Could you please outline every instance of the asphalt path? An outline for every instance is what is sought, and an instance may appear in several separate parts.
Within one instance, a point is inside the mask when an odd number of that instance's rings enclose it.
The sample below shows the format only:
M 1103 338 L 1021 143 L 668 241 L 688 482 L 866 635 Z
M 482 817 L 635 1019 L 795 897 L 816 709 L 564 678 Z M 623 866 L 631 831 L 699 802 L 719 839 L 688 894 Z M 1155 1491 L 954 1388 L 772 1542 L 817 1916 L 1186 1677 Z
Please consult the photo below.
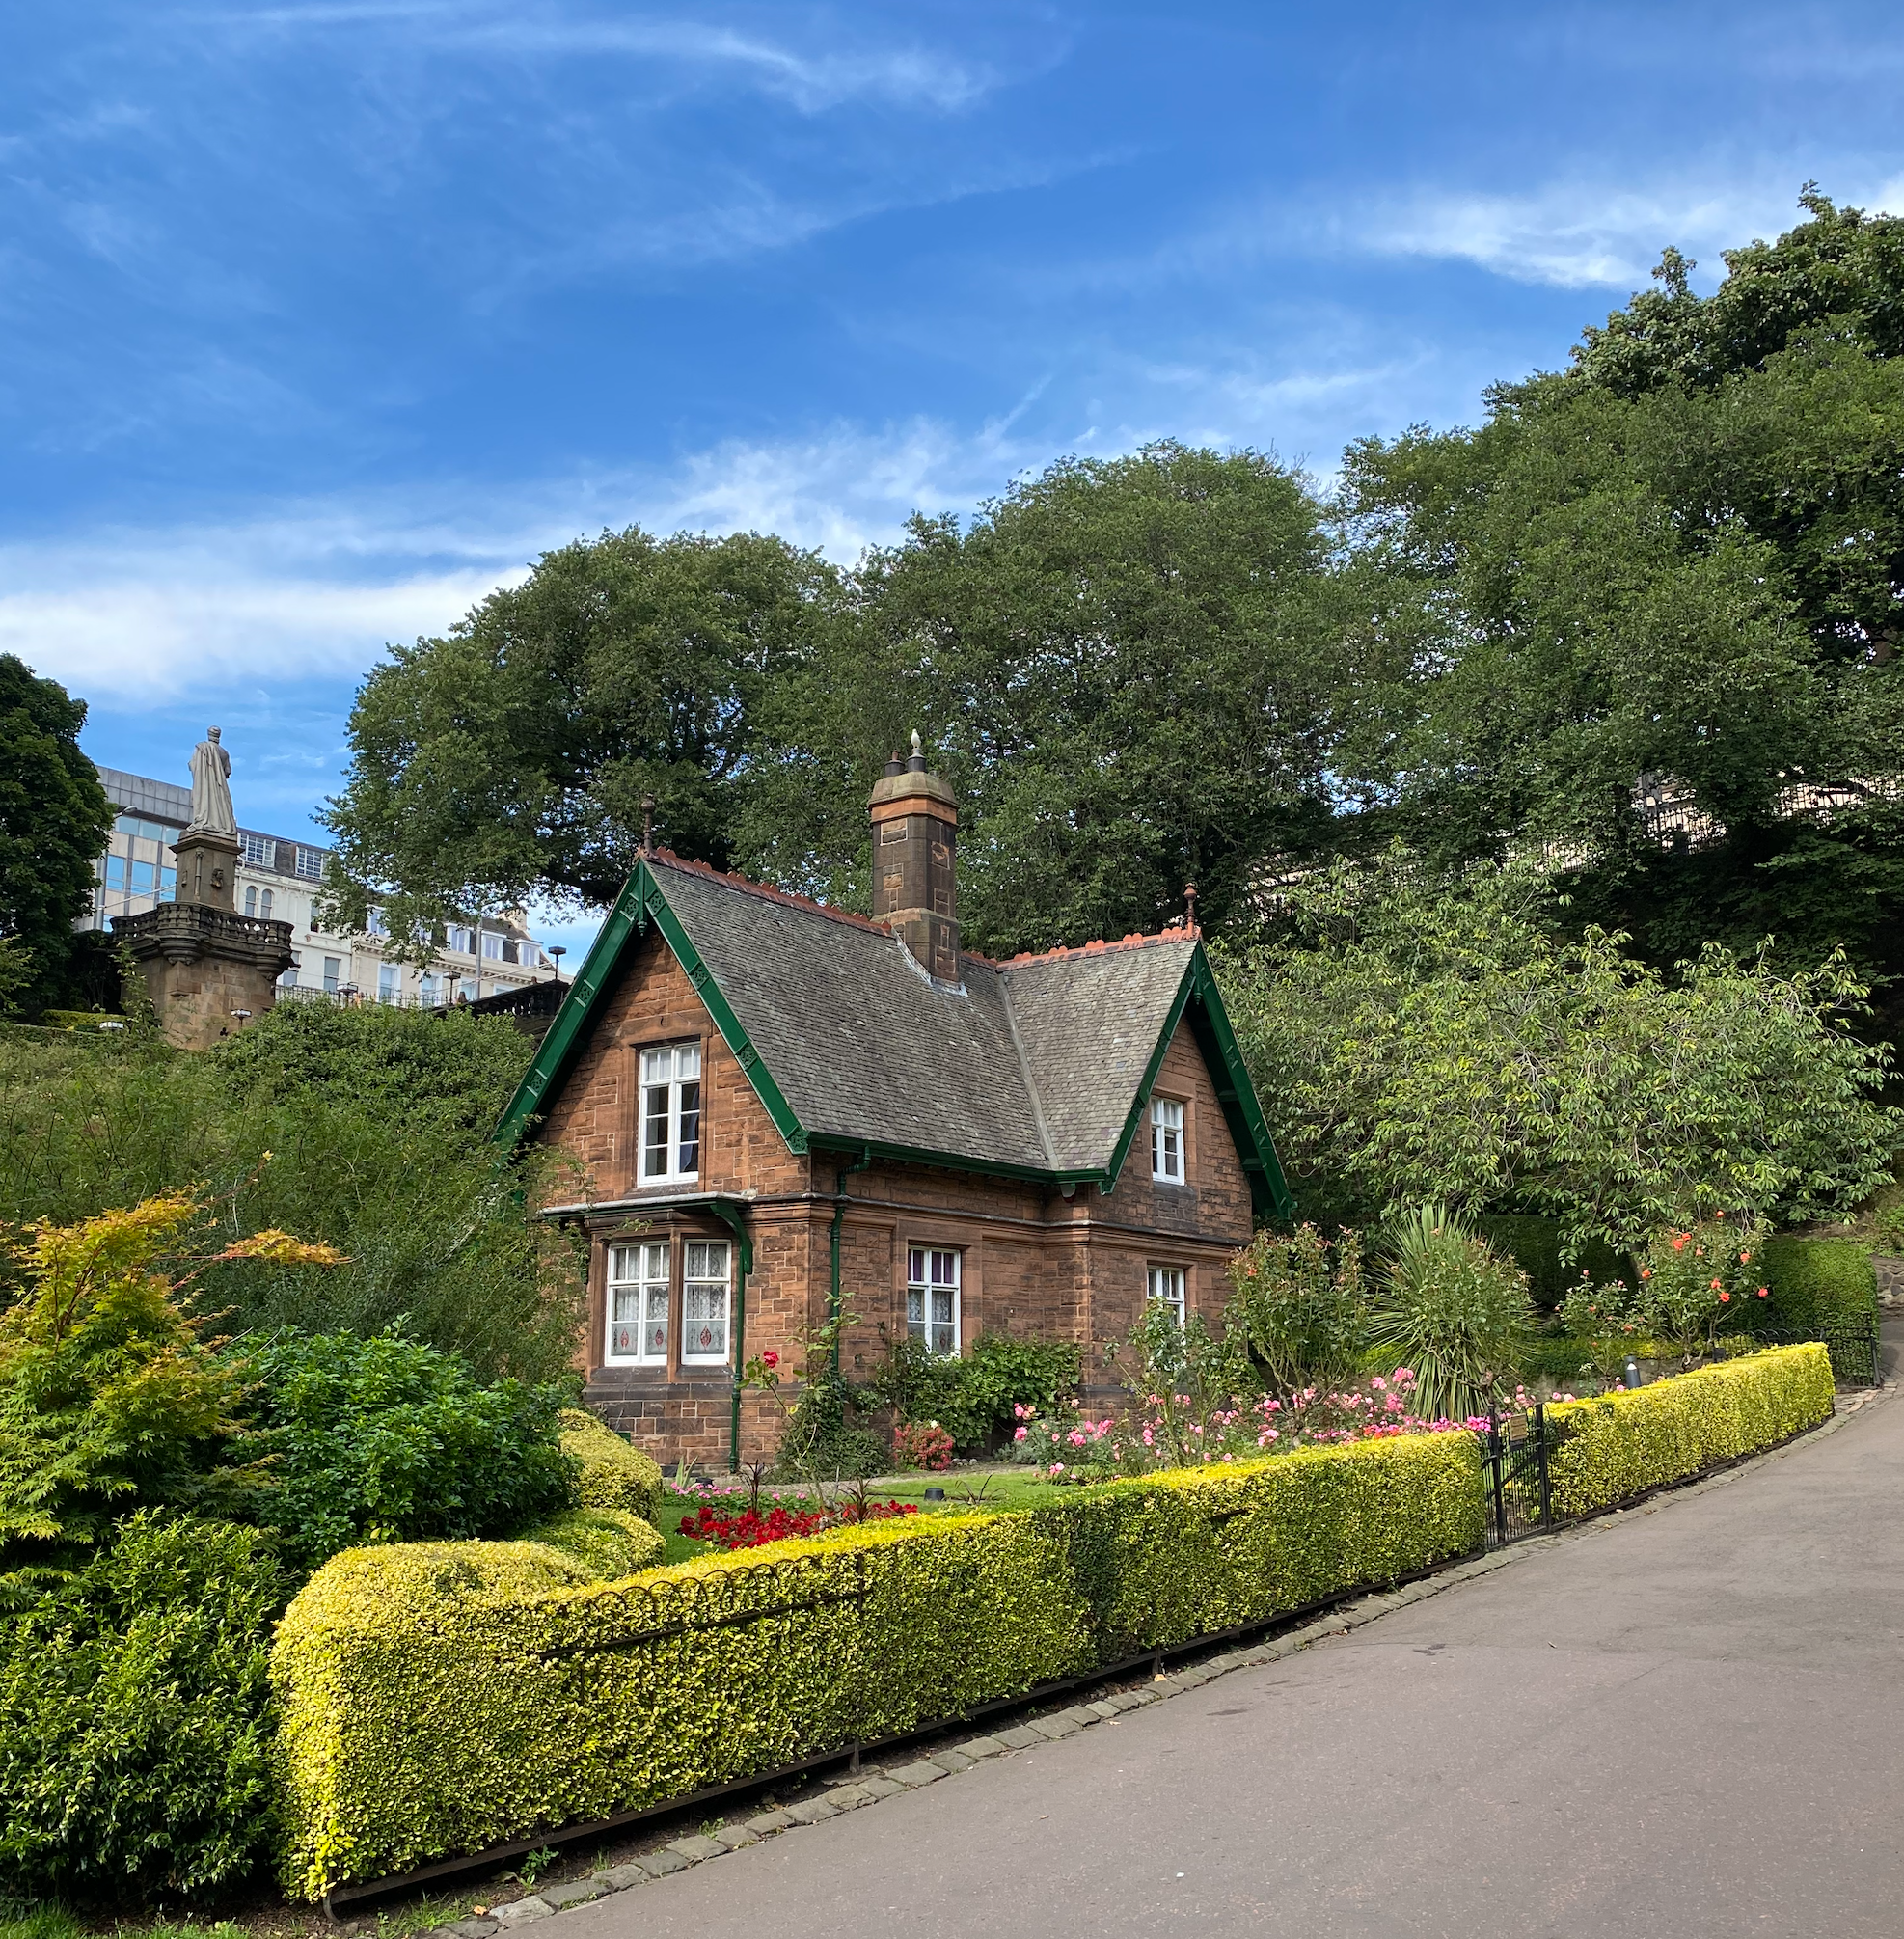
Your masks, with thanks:
M 1064 1939 L 1074 1934 L 1425 1935 L 1813 1935 L 1904 1934 L 1904 1403 L 1887 1396 L 1834 1432 L 1688 1491 L 1527 1549 L 1511 1564 L 1274 1663 L 1235 1673 L 1124 1717 L 561 1915 L 564 1939 L 857 1939 L 861 1933 Z

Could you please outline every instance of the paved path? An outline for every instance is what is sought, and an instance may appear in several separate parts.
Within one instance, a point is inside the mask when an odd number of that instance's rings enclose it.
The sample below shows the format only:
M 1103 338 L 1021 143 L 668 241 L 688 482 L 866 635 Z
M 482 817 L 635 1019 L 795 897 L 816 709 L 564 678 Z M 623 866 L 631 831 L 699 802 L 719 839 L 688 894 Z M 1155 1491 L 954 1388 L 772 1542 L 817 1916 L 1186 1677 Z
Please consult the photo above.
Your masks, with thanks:
M 1830 1434 L 1709 1485 L 1535 1547 L 1506 1567 L 1276 1663 L 1233 1673 L 1169 1702 L 565 1914 L 548 1931 L 563 1939 L 857 1939 L 865 1934 L 1066 1939 L 1081 1934 L 1424 1935 L 1800 1936 L 1830 1939 L 1904 1931 L 1904 1403 L 1888 1397 Z

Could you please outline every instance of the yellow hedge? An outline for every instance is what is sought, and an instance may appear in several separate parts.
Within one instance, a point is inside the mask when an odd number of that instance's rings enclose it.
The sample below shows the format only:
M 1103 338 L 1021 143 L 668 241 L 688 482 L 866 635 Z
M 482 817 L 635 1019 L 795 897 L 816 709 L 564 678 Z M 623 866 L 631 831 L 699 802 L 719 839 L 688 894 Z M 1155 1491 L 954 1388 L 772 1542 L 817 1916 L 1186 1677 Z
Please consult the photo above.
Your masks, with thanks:
M 662 1469 L 650 1456 L 629 1444 L 591 1413 L 580 1408 L 567 1408 L 558 1417 L 560 1447 L 582 1464 L 577 1499 L 583 1508 L 624 1511 L 653 1523 L 658 1516 L 663 1481 Z
M 1466 1434 L 1408 1437 L 1111 1485 L 1049 1510 L 893 1520 L 591 1584 L 578 1578 L 582 1565 L 536 1544 L 421 1544 L 340 1555 L 313 1577 L 284 1617 L 274 1652 L 286 1887 L 304 1898 L 570 1822 L 602 1817 L 915 1727 L 1150 1649 L 1264 1619 L 1360 1584 L 1379 1583 L 1482 1545 L 1485 1511 L 1476 1440 Z
M 1549 1455 L 1553 1508 L 1557 1517 L 1573 1518 L 1667 1484 L 1691 1478 L 1722 1462 L 1767 1448 L 1831 1416 L 1834 1403 L 1833 1376 L 1825 1346 L 1812 1344 L 1765 1351 L 1631 1390 L 1549 1406 L 1545 1411 L 1556 1441 Z

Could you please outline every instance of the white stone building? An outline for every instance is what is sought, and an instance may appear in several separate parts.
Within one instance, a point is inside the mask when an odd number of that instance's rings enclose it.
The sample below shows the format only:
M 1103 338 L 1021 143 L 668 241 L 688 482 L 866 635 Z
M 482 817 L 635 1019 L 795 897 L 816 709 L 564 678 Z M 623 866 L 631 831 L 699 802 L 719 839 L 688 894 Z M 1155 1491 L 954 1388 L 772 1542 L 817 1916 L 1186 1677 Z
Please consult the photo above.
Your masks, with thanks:
M 355 938 L 313 926 L 313 896 L 320 885 L 328 850 L 319 844 L 241 828 L 235 903 L 237 914 L 291 923 L 296 967 L 279 979 L 280 994 L 427 1007 L 498 996 L 557 977 L 556 967 L 516 911 L 449 927 L 436 961 L 426 970 L 386 960 L 375 936 Z M 174 840 L 191 821 L 191 795 L 186 787 L 101 767 L 98 777 L 118 811 L 106 855 L 98 860 L 92 910 L 79 927 L 106 930 L 113 915 L 136 914 L 175 897 Z

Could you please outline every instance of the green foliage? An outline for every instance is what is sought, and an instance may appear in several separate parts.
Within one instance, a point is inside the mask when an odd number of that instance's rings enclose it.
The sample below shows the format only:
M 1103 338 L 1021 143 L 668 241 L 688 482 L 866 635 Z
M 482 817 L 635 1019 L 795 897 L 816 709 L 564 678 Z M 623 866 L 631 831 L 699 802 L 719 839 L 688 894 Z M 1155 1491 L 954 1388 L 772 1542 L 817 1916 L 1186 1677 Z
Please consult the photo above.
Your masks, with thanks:
M 74 951 L 73 921 L 87 913 L 95 884 L 94 863 L 105 851 L 114 814 L 93 765 L 77 746 L 87 708 L 55 681 L 39 677 L 16 655 L 0 653 L 0 1014 L 14 1001 L 29 1013 L 73 995 L 69 972 Z
M 1876 1282 L 1868 1248 L 1857 1241 L 1781 1235 L 1766 1242 L 1762 1257 L 1772 1324 L 1790 1330 L 1813 1326 L 1862 1326 L 1877 1316 Z
M 270 1623 L 286 1593 L 264 1537 L 251 1529 L 140 1514 L 76 1575 L 47 1588 L 0 1625 L 0 1893 L 102 1901 L 198 1895 L 251 1875 L 269 1848 L 274 1826 L 267 1671 Z
M 1371 1327 L 1371 1335 L 1415 1374 L 1413 1409 L 1421 1418 L 1462 1420 L 1486 1413 L 1490 1393 L 1500 1396 L 1514 1372 L 1519 1342 L 1534 1318 L 1525 1276 L 1513 1263 L 1498 1258 L 1459 1215 L 1431 1204 L 1398 1221 L 1390 1234 Z
M 1478 868 L 1452 885 L 1399 852 L 1373 867 L 1341 870 L 1286 892 L 1292 935 L 1223 963 L 1225 999 L 1295 1190 L 1306 1205 L 1351 1223 L 1436 1196 L 1472 1211 L 1518 1207 L 1558 1217 L 1573 1257 L 1595 1240 L 1624 1250 L 1675 1217 L 1732 1211 L 1792 1221 L 1856 1203 L 1887 1177 L 1904 1115 L 1874 1101 L 1889 1059 L 1850 1034 L 1865 995 L 1840 960 L 1792 977 L 1709 950 L 1671 979 L 1623 955 L 1618 939 L 1591 930 L 1577 943 L 1557 939 L 1552 887 L 1520 870 Z
M 1904 766 L 1904 674 L 1895 591 L 1904 556 L 1904 362 L 1898 359 L 1900 225 L 1806 197 L 1809 219 L 1777 241 L 1727 254 L 1728 278 L 1709 299 L 1693 295 L 1675 251 L 1660 266 L 1661 287 L 1587 336 L 1572 371 L 1496 387 L 1482 427 L 1357 443 L 1345 457 L 1343 505 L 1360 600 L 1381 646 L 1341 759 L 1346 770 L 1383 800 L 1386 825 L 1446 862 L 1549 845 L 1572 874 L 1581 913 L 1634 935 L 1652 962 L 1691 956 L 1711 940 L 1744 954 L 1776 933 L 1783 961 L 1816 965 L 1844 945 L 1867 980 L 1900 966 L 1892 913 L 1904 882 L 1904 803 L 1888 783 Z M 1701 815 L 1675 844 L 1644 827 L 1638 796 L 1661 787 L 1693 800 Z
M 1072 1505 L 1023 1514 L 917 1516 L 690 1562 L 616 1583 L 558 1587 L 502 1544 L 358 1551 L 337 1558 L 307 1586 L 282 1624 L 272 1669 L 281 1707 L 287 1889 L 301 1897 L 582 1818 L 598 1818 L 918 1726 L 1129 1654 L 1266 1618 L 1362 1583 L 1381 1583 L 1481 1544 L 1485 1513 L 1473 1437 L 1436 1434 L 1292 1456 L 1265 1464 L 1108 1485 Z
M 580 1507 L 625 1513 L 657 1525 L 664 1484 L 661 1468 L 651 1456 L 636 1448 L 587 1410 L 569 1406 L 558 1415 L 560 1450 L 576 1466 L 575 1498 Z
M 667 1544 L 652 1522 L 626 1511 L 607 1508 L 579 1508 L 524 1528 L 514 1539 L 559 1552 L 599 1579 L 618 1578 L 662 1562 Z
M 1620 1382 L 1627 1357 L 1637 1354 L 1645 1343 L 1642 1316 L 1633 1308 L 1628 1289 L 1619 1281 L 1594 1283 L 1585 1278 L 1569 1290 L 1560 1307 L 1560 1316 L 1570 1350 L 1567 1364 L 1560 1370 L 1564 1378 L 1590 1371 L 1606 1389 Z
M 1332 1244 L 1311 1224 L 1302 1224 L 1292 1236 L 1261 1231 L 1228 1265 L 1231 1297 L 1224 1313 L 1227 1329 L 1242 1339 L 1269 1392 L 1283 1398 L 1303 1387 L 1340 1385 L 1355 1372 L 1368 1328 L 1368 1300 L 1363 1282 L 1359 1236 L 1345 1230 Z
M 328 887 L 345 922 L 362 923 L 367 888 L 375 891 L 392 937 L 422 947 L 451 915 L 517 903 L 531 887 L 603 905 L 621 888 L 643 834 L 642 798 L 655 797 L 657 836 L 682 854 L 727 867 L 735 861 L 734 819 L 763 755 L 761 708 L 771 690 L 798 676 L 840 600 L 836 573 L 821 557 L 757 534 L 652 536 L 633 528 L 546 553 L 525 583 L 491 593 L 447 636 L 397 648 L 364 685 L 350 718 L 351 769 L 331 816 L 339 871 Z
M 237 1342 L 231 1358 L 250 1385 L 258 1449 L 270 1459 L 273 1486 L 258 1516 L 279 1531 L 286 1558 L 307 1572 L 340 1548 L 361 1543 L 500 1536 L 572 1503 L 579 1470 L 560 1445 L 558 1420 L 565 1396 L 558 1385 L 529 1389 L 511 1379 L 485 1385 L 458 1356 L 394 1335 L 310 1335 L 287 1332 Z
M 1726 1461 L 1762 1450 L 1828 1418 L 1834 1407 L 1833 1376 L 1824 1347 L 1809 1345 L 1763 1352 L 1594 1399 L 1549 1406 L 1545 1416 L 1556 1440 L 1549 1458 L 1554 1512 L 1561 1516 L 1582 1516 L 1673 1482 L 1687 1480 Z
M 866 1384 L 865 1405 L 889 1407 L 900 1425 L 938 1421 L 963 1452 L 981 1452 L 1014 1424 L 1014 1406 L 1028 1406 L 1045 1414 L 1063 1406 L 1074 1391 L 1079 1372 L 1079 1350 L 1074 1342 L 1033 1340 L 997 1332 L 983 1333 L 963 1355 L 934 1355 L 922 1342 L 909 1335 L 894 1342 L 887 1363 Z
M 1529 1278 L 1531 1296 L 1538 1307 L 1551 1313 L 1577 1283 L 1583 1271 L 1593 1280 L 1613 1281 L 1624 1271 L 1624 1255 L 1601 1242 L 1568 1242 L 1562 1220 L 1541 1215 L 1489 1213 L 1475 1217 L 1476 1232 L 1498 1253 L 1511 1257 Z
M 232 1267 L 218 1289 L 230 1330 L 378 1331 L 393 1324 L 488 1371 L 547 1379 L 568 1366 L 585 1290 L 575 1244 L 530 1215 L 540 1194 L 561 1190 L 564 1161 L 538 1148 L 505 1171 L 488 1137 L 530 1051 L 507 1019 L 436 1018 L 415 1011 L 285 1005 L 258 1017 L 241 1036 L 205 1054 L 173 1051 L 136 1024 L 109 1043 L 0 1031 L 0 1221 L 72 1220 L 205 1180 L 224 1194 L 222 1217 L 236 1237 L 275 1225 L 332 1242 L 347 1263 L 325 1270 Z
M 181 1191 L 66 1227 L 43 1222 L 31 1228 L 13 1258 L 25 1278 L 23 1295 L 0 1318 L 0 1571 L 68 1567 L 80 1549 L 104 1540 L 114 1517 L 137 1508 L 168 1506 L 212 1510 L 241 1502 L 258 1487 L 256 1469 L 235 1462 L 231 1450 L 242 1433 L 239 1377 L 204 1341 L 186 1293 L 208 1267 L 249 1257 L 279 1263 L 325 1264 L 329 1253 L 268 1230 L 213 1252 L 198 1243 L 205 1214 L 198 1198 Z

